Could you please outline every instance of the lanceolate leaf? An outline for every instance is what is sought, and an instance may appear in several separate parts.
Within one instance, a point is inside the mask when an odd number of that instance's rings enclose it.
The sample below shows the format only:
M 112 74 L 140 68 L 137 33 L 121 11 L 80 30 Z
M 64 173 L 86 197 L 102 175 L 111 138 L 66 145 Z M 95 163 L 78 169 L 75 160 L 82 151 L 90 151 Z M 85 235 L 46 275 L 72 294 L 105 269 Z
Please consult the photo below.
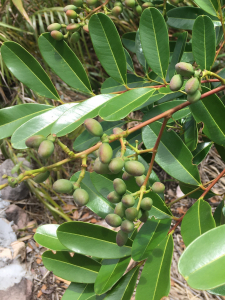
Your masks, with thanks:
M 191 185 L 183 183 L 184 182 L 179 182 L 180 187 L 183 193 L 186 194 L 187 194 L 198 188 L 198 186 Z M 189 197 L 196 199 L 197 199 L 202 195 L 203 191 L 202 189 L 199 189 L 193 193 L 191 193 Z M 205 197 L 205 199 L 207 199 L 214 196 L 216 195 L 211 191 L 209 191 Z
M 168 296 L 170 289 L 170 269 L 172 260 L 173 250 L 173 238 L 171 234 L 163 239 L 159 245 L 157 245 L 150 255 L 145 264 L 141 276 L 140 280 L 137 287 L 136 296 L 136 300 L 148 299 L 155 300 L 160 300 L 163 296 Z
M 224 201 L 223 199 L 217 207 L 213 215 L 214 221 L 215 219 L 216 226 L 219 226 L 225 224 L 225 217 L 223 213 L 224 205 Z
M 28 87 L 34 91 L 41 95 L 52 99 L 59 100 L 60 98 L 57 92 L 50 79 L 44 70 L 35 58 L 21 46 L 19 44 L 9 41 L 11 42 L 6 42 L 2 45 L 1 50 L 2 57 L 6 65 L 16 78 Z
M 113 287 L 116 283 L 122 276 L 126 270 L 127 267 L 130 261 L 130 256 L 125 258 L 111 260 L 107 259 L 102 261 L 102 265 L 99 272 L 95 282 L 94 289 L 96 294 L 98 295 L 103 294 Z
M 48 270 L 52 271 L 55 275 L 70 281 L 81 283 L 94 283 L 97 277 L 101 264 L 96 261 L 90 258 L 80 254 L 75 253 L 73 257 L 70 256 L 69 252 L 61 251 L 57 251 L 57 253 L 53 255 L 52 251 L 46 251 L 42 256 L 43 263 Z
M 94 285 L 93 284 L 89 284 L 79 283 L 72 282 L 67 289 L 64 294 L 62 298 L 62 300 L 86 300 L 95 295 L 94 289 Z
M 12 0 L 12 1 L 22 15 L 31 26 L 32 26 L 31 20 L 30 19 L 28 15 L 23 6 L 22 0 Z
M 6 108 L 0 110 L 0 138 L 2 139 L 8 137 L 10 137 L 16 129 L 26 122 L 32 118 L 45 112 L 55 107 L 52 106 L 39 104 L 31 103 L 29 104 L 24 104 L 13 106 Z
M 135 44 L 136 32 L 127 32 L 129 33 L 125 33 L 122 37 L 122 42 L 125 47 L 130 51 L 135 53 Z
M 31 119 L 19 127 L 14 133 L 11 140 L 14 148 L 17 149 L 23 149 L 27 148 L 25 144 L 26 139 L 34 135 L 41 134 L 45 136 L 49 135 L 54 122 L 67 110 L 76 105 L 78 104 L 74 103 L 69 103 L 71 104 L 67 104 L 61 105 L 42 114 Z
M 133 62 L 131 57 L 129 53 L 126 49 L 124 49 L 125 55 L 126 56 L 127 70 L 128 70 L 133 73 L 135 73 Z
M 200 184 L 200 178 L 198 170 L 196 166 L 192 164 L 192 160 L 193 156 L 186 146 L 177 134 L 173 131 L 164 131 L 158 149 L 155 160 L 169 175 L 181 181 L 189 184 L 198 185 Z M 145 127 L 142 134 L 143 140 L 146 148 L 153 148 L 155 143 L 161 127 L 161 123 L 156 122 L 148 126 Z
M 198 200 L 187 212 L 182 221 L 181 230 L 182 237 L 185 244 L 187 246 L 198 237 L 207 231 L 215 227 L 215 222 L 212 215 L 211 207 L 206 201 L 202 200 Z
M 51 250 L 57 251 L 62 250 L 68 251 L 68 248 L 67 248 L 60 243 L 57 237 L 57 236 L 56 232 L 59 226 L 60 225 L 54 224 L 48 224 L 38 227 L 37 229 L 34 236 L 35 241 L 42 246 Z
M 140 34 L 139 29 L 136 33 L 135 44 L 135 51 L 137 58 L 139 62 L 143 67 L 144 68 L 144 72 L 147 73 L 147 64 L 143 51 L 140 38 Z
M 51 132 L 57 134 L 58 137 L 63 136 L 73 131 L 77 128 L 88 118 L 93 118 L 97 116 L 101 105 L 103 104 L 113 97 L 115 97 L 115 95 L 100 95 L 93 97 L 81 103 L 70 109 L 60 117 L 57 121 L 53 126 L 51 130 Z
M 192 41 L 192 45 L 193 53 L 195 60 L 201 70 L 210 70 L 213 64 L 216 50 L 216 42 L 214 26 L 212 20 L 207 16 L 199 16 L 196 20 L 193 27 Z
M 66 83 L 77 90 L 85 93 L 92 94 L 91 86 L 86 73 L 81 63 L 75 54 L 68 45 L 65 41 L 57 41 L 51 37 L 50 33 L 43 33 L 39 38 L 38 42 L 41 53 L 43 57 L 48 64 L 59 77 Z
M 125 246 L 119 247 L 116 243 L 116 232 L 100 226 L 87 223 L 79 222 L 68 222 L 61 225 L 60 226 L 57 231 L 57 235 L 61 243 L 70 249 L 74 252 L 97 257 L 102 258 L 109 258 L 109 259 L 125 257 L 131 255 L 131 247 L 132 243 L 129 239 Z
M 150 9 L 145 9 L 141 16 L 140 25 L 140 33 L 141 41 L 144 53 L 146 59 L 148 64 L 155 73 L 162 78 L 165 78 L 169 63 L 169 53 L 170 55 L 169 47 L 169 43 L 168 32 L 166 24 L 161 13 L 155 8 L 148 8 Z
M 186 279 L 189 286 L 195 289 L 204 290 L 213 289 L 225 283 L 225 271 L 223 267 L 225 260 L 225 225 L 223 225 L 212 229 L 208 231 L 199 237 L 188 246 L 183 253 L 179 261 L 178 266 L 179 271 L 184 278 Z
M 167 235 L 171 224 L 171 220 L 156 220 L 153 218 L 151 218 L 142 226 L 135 239 L 134 240 L 132 247 L 132 258 L 136 261 L 140 261 L 145 259 L 149 257 L 152 253 L 152 252 L 156 247 Z
M 198 144 L 196 149 L 193 153 L 194 157 L 193 160 L 193 164 L 199 165 L 205 157 L 206 157 L 210 150 L 213 144 L 212 142 L 203 142 Z
M 185 123 L 184 126 L 184 140 L 186 145 L 190 151 L 193 151 L 195 149 L 196 149 L 198 141 L 198 131 L 197 124 L 193 116 L 192 115 L 187 118 Z
M 89 24 L 89 30 L 93 45 L 96 53 L 102 65 L 106 71 L 111 77 L 117 81 L 123 83 L 121 84 L 126 84 L 127 79 L 126 74 L 126 60 L 125 55 L 121 41 L 118 33 L 116 28 L 114 24 L 109 17 L 102 13 L 98 13 L 93 15 L 90 19 Z
M 217 16 L 218 6 L 218 1 L 216 0 L 195 0 L 195 2 L 197 5 L 208 13 L 212 15 Z

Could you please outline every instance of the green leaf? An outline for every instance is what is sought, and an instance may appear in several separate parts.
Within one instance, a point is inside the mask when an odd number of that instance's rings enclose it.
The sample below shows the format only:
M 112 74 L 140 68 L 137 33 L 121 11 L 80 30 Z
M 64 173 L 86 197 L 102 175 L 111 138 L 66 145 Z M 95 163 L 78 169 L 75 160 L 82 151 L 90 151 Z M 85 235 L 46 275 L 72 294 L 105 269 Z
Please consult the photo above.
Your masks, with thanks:
M 206 232 L 211 229 L 215 227 L 215 222 L 213 218 L 212 213 L 211 207 L 206 201 L 202 200 L 198 200 L 194 205 L 192 205 L 185 215 L 182 221 L 181 230 L 182 237 L 185 244 L 187 246 L 198 237 Z
M 215 144 L 214 144 L 218 153 L 223 161 L 225 162 L 225 148 L 222 146 Z
M 122 38 L 122 42 L 125 47 L 130 51 L 134 53 L 135 53 L 135 44 L 136 32 L 130 32 L 123 34 Z
M 214 26 L 212 20 L 207 16 L 199 16 L 195 21 L 193 28 L 192 39 L 192 44 L 193 54 L 196 62 L 201 70 L 210 70 L 214 62 L 214 59 L 216 51 L 216 42 Z
M 159 245 L 157 245 L 150 255 L 145 264 L 137 287 L 136 296 L 136 300 L 148 299 L 155 300 L 160 300 L 163 296 L 168 296 L 170 289 L 170 269 L 172 260 L 173 250 L 173 238 L 171 234 L 164 238 Z
M 208 13 L 212 15 L 217 16 L 218 6 L 218 1 L 216 0 L 195 0 L 195 3 L 201 8 Z
M 108 101 L 110 99 L 116 96 L 114 95 L 100 95 L 93 97 L 86 100 L 76 105 L 76 107 L 73 107 L 67 111 L 56 121 L 51 130 L 51 132 L 57 134 L 58 137 L 63 136 L 73 131 L 81 125 L 88 118 L 93 118 L 97 116 L 101 105 Z
M 193 160 L 193 164 L 199 165 L 207 155 L 209 152 L 213 144 L 212 142 L 203 142 L 198 144 L 196 149 L 193 153 L 194 157 Z
M 122 84 L 126 84 L 127 80 L 126 73 L 126 61 L 125 54 L 123 48 L 117 29 L 112 21 L 109 17 L 102 13 L 98 13 L 91 16 L 89 23 L 89 30 L 93 45 L 96 53 L 103 67 L 108 74 L 114 79 Z
M 190 287 L 201 290 L 206 290 L 213 289 L 225 283 L 225 271 L 223 267 L 225 260 L 225 225 L 223 225 L 212 229 L 203 234 L 190 244 L 185 250 L 180 258 L 178 265 L 178 269 L 181 274 L 186 280 Z
M 116 259 L 112 260 L 108 259 L 102 261 L 102 265 L 99 272 L 95 282 L 94 289 L 96 294 L 99 295 L 103 294 L 113 287 L 116 283 L 122 276 L 126 270 L 127 267 L 130 261 L 130 257 L 125 257 L 127 258 Z
M 67 248 L 60 243 L 57 237 L 57 236 L 56 232 L 59 226 L 60 225 L 54 224 L 47 224 L 39 227 L 37 229 L 34 236 L 35 241 L 42 246 L 51 250 L 57 251 L 61 251 L 63 250 L 68 251 L 68 248 Z
M 179 182 L 180 187 L 183 193 L 186 194 L 187 194 L 198 188 L 198 186 L 186 184 L 182 182 Z M 197 199 L 202 195 L 203 191 L 202 189 L 198 189 L 200 190 L 196 191 L 190 195 L 190 199 L 191 198 Z M 206 194 L 205 199 L 207 199 L 216 195 L 211 191 L 210 191 Z
M 31 26 L 32 26 L 32 23 L 26 11 L 23 6 L 22 0 L 12 0 L 13 3 L 22 15 Z
M 177 134 L 173 131 L 164 131 L 158 149 L 155 160 L 169 175 L 183 182 L 190 184 L 199 185 L 200 183 L 200 178 L 198 170 L 196 166 L 192 164 L 192 160 L 193 156 L 189 150 Z M 145 145 L 147 149 L 154 147 L 155 143 L 161 127 L 161 123 L 155 122 L 150 125 L 145 127 L 142 134 L 143 140 Z
M 19 127 L 24 123 L 36 116 L 42 114 L 47 111 L 55 107 L 53 107 L 53 106 L 41 104 L 31 103 L 27 104 L 24 104 L 13 106 L 6 108 L 0 110 L 0 135 L 2 139 L 11 136 L 15 130 Z
M 148 64 L 155 73 L 162 78 L 165 78 L 169 63 L 169 57 L 170 53 L 169 48 L 169 43 L 168 32 L 166 24 L 162 15 L 156 8 L 148 8 L 150 9 L 145 9 L 141 16 L 140 25 L 140 36 L 144 54 Z
M 105 300 L 126 300 L 131 299 L 131 298 L 133 294 L 136 283 L 137 278 L 139 273 L 139 266 L 134 268 L 124 275 L 120 280 L 109 292 L 104 299 Z
M 84 68 L 78 58 L 65 41 L 57 41 L 51 37 L 50 33 L 44 33 L 39 37 L 38 42 L 39 47 L 42 55 L 44 59 L 56 74 L 66 83 L 70 86 L 77 90 L 85 93 L 92 94 L 91 86 Z
M 204 122 L 204 127 L 203 131 L 207 136 L 207 137 L 216 143 L 222 146 L 225 146 L 225 124 L 224 119 L 225 111 L 225 107 L 221 100 L 216 94 L 212 94 L 198 102 L 190 105 L 190 109 L 197 123 Z M 205 87 L 201 89 L 205 92 L 209 91 L 209 89 Z
M 141 44 L 140 35 L 139 28 L 136 33 L 135 44 L 135 51 L 137 58 L 139 62 L 143 67 L 144 68 L 144 72 L 146 73 L 148 72 L 147 69 L 147 64 L 143 51 L 142 45 Z
M 99 114 L 104 120 L 111 121 L 116 121 L 121 119 L 125 117 L 136 108 L 147 101 L 153 94 L 155 90 L 150 88 L 140 88 L 132 90 L 117 96 L 112 99 L 102 107 L 99 113 Z
M 214 288 L 216 289 L 208 290 L 208 292 L 212 294 L 225 296 L 225 285 L 221 285 L 221 286 Z
M 11 42 L 6 42 L 2 45 L 1 50 L 2 57 L 6 65 L 16 78 L 28 87 L 42 96 L 57 100 L 61 100 L 57 92 L 50 79 L 44 70 L 36 59 L 28 52 L 24 48 L 18 44 L 10 41 Z
M 225 224 L 225 217 L 223 213 L 224 204 L 224 200 L 223 199 L 217 207 L 213 215 L 214 221 L 215 219 L 216 226 L 219 226 Z
M 133 73 L 135 73 L 133 62 L 131 57 L 129 53 L 125 48 L 124 50 L 126 58 L 127 70 L 128 70 Z
M 86 300 L 95 295 L 94 290 L 94 286 L 93 284 L 89 284 L 79 283 L 72 282 L 67 289 L 64 294 L 61 300 Z
M 55 275 L 60 277 L 66 280 L 81 283 L 94 283 L 96 279 L 101 266 L 98 262 L 90 258 L 80 254 L 75 253 L 73 257 L 70 256 L 69 252 L 62 251 L 58 251 L 54 255 L 51 250 L 43 252 L 45 253 L 42 256 L 43 263 L 46 268 L 50 271 L 52 271 Z
M 68 222 L 61 225 L 60 226 L 57 231 L 57 235 L 61 243 L 74 252 L 97 257 L 102 258 L 107 258 L 111 259 L 115 258 L 119 258 L 131 255 L 131 251 L 132 241 L 129 239 L 125 246 L 119 247 L 116 243 L 116 232 L 100 226 L 87 223 L 79 222 Z
M 144 223 L 133 242 L 132 249 L 132 258 L 136 261 L 141 261 L 151 256 L 152 252 L 157 246 L 167 235 L 170 228 L 171 222 L 172 221 L 167 219 L 163 220 L 157 220 L 153 218 L 151 218 L 145 223 Z
M 39 134 L 46 136 L 50 134 L 54 122 L 66 111 L 77 104 L 75 103 L 71 103 L 67 104 L 61 105 L 29 120 L 25 123 L 23 124 L 13 133 L 11 141 L 14 148 L 17 149 L 23 149 L 27 148 L 25 144 L 26 139 L 30 137 L 31 136 Z
M 192 151 L 195 149 L 196 149 L 198 141 L 198 131 L 197 124 L 193 116 L 192 115 L 187 118 L 185 123 L 184 126 L 184 139 L 186 146 L 190 149 L 188 150 Z

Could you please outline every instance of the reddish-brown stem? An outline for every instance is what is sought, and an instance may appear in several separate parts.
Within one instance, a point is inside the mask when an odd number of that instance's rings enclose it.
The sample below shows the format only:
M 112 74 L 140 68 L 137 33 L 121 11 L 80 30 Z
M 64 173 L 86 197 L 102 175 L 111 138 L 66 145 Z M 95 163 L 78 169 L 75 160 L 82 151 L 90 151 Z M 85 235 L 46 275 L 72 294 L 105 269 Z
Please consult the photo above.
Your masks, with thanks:
M 201 83 L 214 82 L 218 82 L 221 80 L 217 79 L 209 79 L 207 80 L 202 80 Z
M 215 62 L 220 52 L 224 45 L 225 41 L 223 41 L 220 47 L 216 53 L 214 60 L 214 62 Z
M 98 7 L 91 11 L 91 13 L 87 15 L 84 19 L 85 20 L 88 18 L 100 9 L 104 6 L 108 4 L 109 0 L 106 0 L 105 2 Z
M 185 215 L 185 214 L 180 218 L 179 218 L 175 225 L 169 230 L 168 234 L 169 234 L 174 231 L 181 222 Z

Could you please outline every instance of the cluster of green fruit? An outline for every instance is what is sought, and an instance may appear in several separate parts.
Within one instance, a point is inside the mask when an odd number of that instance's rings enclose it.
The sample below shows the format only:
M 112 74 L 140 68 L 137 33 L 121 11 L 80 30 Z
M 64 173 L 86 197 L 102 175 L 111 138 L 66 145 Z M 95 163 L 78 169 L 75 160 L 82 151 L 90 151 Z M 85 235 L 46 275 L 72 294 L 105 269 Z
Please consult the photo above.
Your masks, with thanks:
M 125 0 L 124 4 L 125 2 L 126 7 L 134 9 L 137 14 L 140 15 L 142 14 L 143 9 L 150 7 L 152 7 L 155 5 L 151 2 L 146 2 L 142 4 L 142 6 L 138 4 L 135 0 Z M 112 10 L 112 14 L 117 17 L 123 10 L 123 6 L 121 2 L 115 2 Z
M 193 66 L 191 64 L 183 62 L 179 62 L 175 67 L 177 74 L 173 76 L 170 82 L 170 89 L 173 91 L 177 91 L 181 89 L 183 85 L 184 79 L 185 78 L 191 78 L 186 82 L 185 87 L 185 91 L 187 94 L 187 100 L 191 103 L 193 103 L 201 99 L 201 94 L 200 90 L 201 90 L 200 78 L 201 74 L 201 70 L 194 70 Z

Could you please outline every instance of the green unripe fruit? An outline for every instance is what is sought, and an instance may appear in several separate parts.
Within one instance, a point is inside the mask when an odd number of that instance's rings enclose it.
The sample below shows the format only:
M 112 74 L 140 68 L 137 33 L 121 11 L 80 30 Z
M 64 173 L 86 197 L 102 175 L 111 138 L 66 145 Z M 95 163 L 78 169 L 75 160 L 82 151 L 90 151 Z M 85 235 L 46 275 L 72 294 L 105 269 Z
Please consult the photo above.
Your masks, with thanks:
M 113 134 L 119 134 L 123 132 L 123 129 L 119 128 L 120 127 L 117 127 L 113 128 Z
M 121 6 L 119 7 L 123 8 L 123 6 L 121 2 L 118 1 L 114 3 L 114 7 L 117 6 Z
M 145 211 L 146 211 L 150 210 L 153 204 L 153 200 L 151 198 L 147 197 L 146 197 L 142 199 L 140 207 Z
M 75 6 L 80 7 L 84 6 L 83 5 L 83 0 L 74 0 L 71 2 L 73 2 Z
M 64 179 L 60 179 L 55 182 L 54 183 L 52 187 L 55 192 L 60 193 L 64 193 L 69 194 L 73 193 L 73 185 L 71 181 Z
M 123 159 L 122 159 L 118 157 L 119 158 L 116 158 L 112 159 L 112 160 L 109 165 L 109 169 L 113 174 L 117 174 L 123 169 L 124 163 Z
M 106 164 L 100 163 L 102 162 L 98 159 L 100 158 L 96 158 L 93 168 L 96 173 L 99 174 L 108 174 L 110 172 L 109 169 L 108 164 Z
M 83 206 L 87 204 L 89 200 L 89 196 L 87 192 L 84 189 L 78 188 L 74 191 L 73 196 L 74 200 L 77 205 L 79 206 Z
M 198 90 L 199 86 L 199 82 L 198 78 L 194 77 L 190 79 L 189 79 L 186 84 L 185 86 L 185 90 L 187 94 L 191 95 L 196 94 L 194 93 Z
M 63 11 L 66 12 L 69 10 L 73 10 L 74 11 L 78 8 L 76 6 L 72 5 L 68 5 L 64 7 Z
M 97 1 L 98 0 L 87 0 L 86 2 L 88 6 L 92 6 L 96 5 Z
M 122 218 L 125 216 L 125 209 L 126 209 L 123 204 L 124 203 L 120 202 L 116 205 L 114 212 L 114 213 L 118 215 Z
M 113 15 L 117 17 L 122 11 L 122 8 L 120 6 L 116 6 L 114 7 L 113 7 L 112 11 L 111 11 Z
M 177 6 L 179 4 L 180 0 L 169 0 L 169 1 L 172 5 Z
M 201 93 L 198 89 L 194 94 L 190 95 L 187 95 L 187 101 L 191 102 L 189 103 L 194 103 L 200 100 L 201 98 Z
M 52 33 L 51 34 L 52 38 L 58 41 L 60 41 L 64 39 L 64 37 L 62 33 L 58 31 L 54 30 L 50 32 Z
M 26 146 L 30 148 L 38 148 L 43 141 L 47 139 L 42 135 L 36 135 L 29 137 L 25 142 Z
M 117 193 L 115 192 L 117 191 L 113 191 L 111 192 L 107 195 L 107 199 L 112 203 L 116 203 L 120 202 L 121 198 L 121 196 Z
M 60 25 L 62 24 L 57 23 L 53 23 L 51 24 L 47 27 L 48 32 L 49 31 L 60 30 L 62 26 Z
M 139 176 L 135 178 L 137 184 L 140 188 L 142 186 L 145 180 L 146 176 L 144 175 L 140 176 Z
M 175 66 L 176 72 L 181 75 L 185 77 L 190 77 L 194 75 L 194 70 L 192 65 L 188 63 L 182 62 L 175 64 Z
M 101 137 L 103 134 L 103 129 L 100 123 L 94 119 L 89 118 L 84 121 L 84 125 L 87 131 L 94 136 Z
M 100 146 L 99 151 L 99 158 L 102 163 L 107 164 L 111 161 L 113 155 L 113 151 L 111 147 L 108 143 L 104 143 Z
M 134 221 L 137 217 L 138 216 L 138 212 L 136 208 L 134 207 L 129 207 L 131 208 L 127 208 L 125 211 L 126 220 L 127 219 L 130 221 Z
M 67 31 L 78 31 L 80 29 L 81 25 L 82 24 L 76 23 L 72 23 L 70 24 L 66 27 Z
M 142 5 L 143 9 L 150 7 L 153 7 L 154 6 L 153 3 L 150 2 L 146 2 Z
M 70 18 L 74 19 L 77 18 L 77 13 L 73 10 L 67 10 L 66 15 Z
M 46 141 L 43 141 L 40 145 L 38 149 L 38 153 L 40 157 L 45 158 L 47 158 L 51 156 L 54 151 L 54 144 L 53 142 L 49 140 L 44 140 Z
M 32 179 L 37 183 L 42 183 L 43 182 L 49 177 L 50 173 L 51 172 L 47 171 L 43 173 L 41 173 L 34 177 L 36 178 Z
M 128 180 L 132 178 L 133 176 L 129 174 L 126 172 L 124 172 L 122 176 L 123 181 L 124 180 Z
M 122 221 L 121 217 L 119 215 L 115 214 L 108 214 L 105 219 L 106 223 L 111 226 L 113 227 L 117 227 L 121 225 Z
M 136 176 L 140 176 L 144 174 L 145 170 L 145 168 L 143 164 L 138 161 L 128 161 L 126 162 L 125 163 L 125 171 L 131 175 Z
M 165 189 L 165 185 L 163 183 L 159 182 L 155 182 L 152 186 L 152 191 L 156 193 L 163 193 Z
M 78 32 L 74 32 L 71 37 L 71 42 L 76 43 L 79 41 L 80 37 L 80 33 Z
M 141 15 L 142 13 L 142 8 L 139 4 L 136 8 L 136 11 L 138 15 Z
M 123 195 L 122 201 L 123 205 L 127 208 L 134 206 L 135 202 L 135 200 L 133 196 L 131 195 L 125 195 L 124 197 Z
M 140 221 L 144 223 L 147 222 L 149 216 L 149 212 L 147 211 L 142 211 L 142 215 L 139 219 Z
M 120 232 L 119 230 L 116 236 L 116 242 L 119 247 L 121 247 L 125 245 L 127 243 L 128 239 L 128 234 L 120 230 Z
M 124 232 L 129 233 L 133 232 L 134 228 L 134 226 L 133 222 L 132 222 L 128 220 L 124 220 L 121 225 L 121 230 Z
M 125 5 L 131 8 L 134 8 L 136 5 L 136 1 L 134 0 L 125 0 Z
M 120 195 L 126 194 L 125 193 L 127 188 L 125 183 L 122 179 L 118 178 L 116 178 L 115 180 L 114 178 L 113 184 L 115 191 Z
M 180 90 L 183 84 L 183 77 L 179 74 L 177 74 L 173 76 L 170 82 L 170 90 L 172 91 L 176 91 Z

